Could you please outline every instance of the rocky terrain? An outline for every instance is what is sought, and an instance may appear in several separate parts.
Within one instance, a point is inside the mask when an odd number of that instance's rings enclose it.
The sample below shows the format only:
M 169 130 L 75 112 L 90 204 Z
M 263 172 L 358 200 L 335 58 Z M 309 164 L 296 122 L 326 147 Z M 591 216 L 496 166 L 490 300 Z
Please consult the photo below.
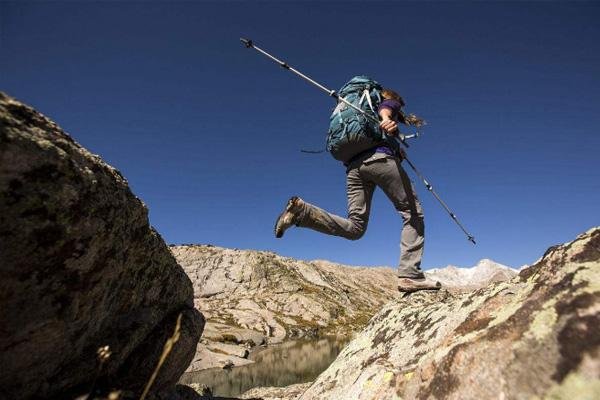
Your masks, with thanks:
M 468 293 L 452 293 L 446 290 L 431 293 L 421 292 L 391 302 L 373 317 L 366 328 L 351 341 L 327 370 L 311 384 L 286 388 L 257 388 L 246 394 L 266 399 L 332 400 L 354 399 L 593 399 L 600 397 L 600 229 L 594 228 L 563 245 L 551 247 L 540 260 L 510 280 Z
M 251 399 L 274 400 L 286 400 L 298 398 L 300 396 L 310 387 L 312 383 L 302 383 L 293 385 L 285 387 L 268 387 L 251 389 L 243 394 L 239 399 Z
M 307 262 L 284 257 L 268 252 L 228 249 L 204 245 L 187 245 L 183 246 L 171 246 L 171 250 L 194 284 L 195 294 L 194 304 L 207 318 L 206 330 L 198 347 L 198 353 L 188 371 L 233 365 L 241 365 L 251 362 L 245 358 L 249 349 L 257 345 L 279 343 L 286 339 L 332 335 L 345 336 L 362 328 L 371 317 L 386 303 L 398 295 L 394 271 L 389 268 L 367 268 L 349 267 L 322 261 Z
M 208 320 L 195 357 L 187 372 L 218 367 L 240 366 L 253 362 L 247 359 L 248 351 L 257 345 L 272 344 L 291 339 L 330 335 L 347 336 L 363 328 L 367 322 L 384 304 L 398 297 L 395 270 L 384 267 L 351 267 L 320 260 L 306 262 L 262 251 L 226 249 L 209 245 L 184 245 L 169 247 L 195 285 L 195 305 Z M 490 282 L 510 279 L 517 273 L 509 268 L 489 260 L 481 260 L 474 268 L 447 267 L 426 272 L 455 290 L 470 290 L 484 286 Z
M 127 182 L 119 172 L 83 148 L 53 122 L 25 105 L 0 92 L 0 399 L 72 398 L 93 388 L 113 387 L 139 395 L 152 374 L 167 339 L 173 334 L 177 319 L 181 316 L 179 337 L 153 384 L 153 394 L 171 389 L 191 361 L 204 323 L 202 316 L 193 306 L 193 288 L 191 282 L 174 258 L 158 233 L 149 226 L 146 206 L 129 190 Z M 101 363 L 97 358 L 97 349 L 109 345 L 110 356 Z

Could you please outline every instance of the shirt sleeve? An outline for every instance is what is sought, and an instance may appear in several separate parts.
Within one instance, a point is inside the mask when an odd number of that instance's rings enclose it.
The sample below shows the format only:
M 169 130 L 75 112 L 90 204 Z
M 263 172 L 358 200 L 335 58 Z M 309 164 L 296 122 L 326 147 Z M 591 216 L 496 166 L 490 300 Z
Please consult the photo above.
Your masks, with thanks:
M 380 111 L 383 109 L 388 109 L 391 111 L 394 118 L 397 118 L 399 112 L 401 108 L 400 103 L 397 101 L 393 99 L 386 99 L 380 103 L 379 108 L 378 106 L 378 111 Z

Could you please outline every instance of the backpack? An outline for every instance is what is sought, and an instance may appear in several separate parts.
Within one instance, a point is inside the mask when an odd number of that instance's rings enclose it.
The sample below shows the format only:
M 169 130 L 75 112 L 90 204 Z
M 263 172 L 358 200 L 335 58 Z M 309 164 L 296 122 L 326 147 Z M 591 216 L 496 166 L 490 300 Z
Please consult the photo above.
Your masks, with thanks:
M 335 159 L 345 162 L 349 161 L 356 155 L 377 145 L 385 140 L 385 136 L 381 131 L 379 127 L 379 116 L 377 111 L 382 99 L 381 95 L 382 87 L 379 83 L 365 76 L 355 76 L 339 90 L 338 95 L 363 110 L 375 120 L 372 120 L 339 100 L 330 117 L 330 124 L 327 137 L 326 147 Z

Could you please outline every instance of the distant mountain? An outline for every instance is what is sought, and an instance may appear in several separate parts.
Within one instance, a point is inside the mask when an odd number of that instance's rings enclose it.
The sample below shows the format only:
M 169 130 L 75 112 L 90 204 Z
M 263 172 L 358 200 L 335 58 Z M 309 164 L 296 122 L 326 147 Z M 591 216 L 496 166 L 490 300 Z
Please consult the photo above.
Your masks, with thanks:
M 369 320 L 383 305 L 399 296 L 395 271 L 390 268 L 376 267 L 351 267 L 324 261 L 303 261 L 264 251 L 229 249 L 206 245 L 184 245 L 170 247 L 178 262 L 193 282 L 195 296 L 194 305 L 208 319 L 203 337 L 204 343 L 190 369 L 196 370 L 229 364 L 240 365 L 247 362 L 240 346 L 251 347 L 265 343 L 278 343 L 286 339 L 330 335 L 345 336 L 364 327 Z M 234 344 L 239 347 L 223 346 L 223 343 Z
M 439 281 L 447 288 L 470 290 L 484 287 L 491 283 L 505 281 L 510 279 L 518 274 L 518 270 L 495 262 L 489 259 L 482 259 L 474 266 L 469 268 L 465 268 L 449 265 L 443 268 L 438 268 L 427 270 L 426 275 L 431 278 Z

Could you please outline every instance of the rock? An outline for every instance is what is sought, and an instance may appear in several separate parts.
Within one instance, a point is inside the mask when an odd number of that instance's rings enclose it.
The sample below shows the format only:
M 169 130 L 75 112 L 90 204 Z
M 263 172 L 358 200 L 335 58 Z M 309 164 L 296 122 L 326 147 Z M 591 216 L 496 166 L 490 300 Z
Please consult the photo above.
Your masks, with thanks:
M 259 398 L 265 400 L 295 400 L 312 384 L 310 383 L 303 383 L 292 385 L 285 387 L 264 387 L 251 389 L 240 396 L 241 399 L 246 399 Z
M 209 388 L 203 385 L 184 385 L 178 384 L 160 392 L 152 394 L 147 400 L 221 400 L 218 398 L 214 398 Z M 132 398 L 132 400 L 138 400 L 138 398 Z
M 540 260 L 511 280 L 469 293 L 451 293 L 445 290 L 435 293 L 417 293 L 387 304 L 355 338 L 299 399 L 303 400 L 320 399 L 526 399 L 534 398 L 571 399 L 600 399 L 600 278 L 600 228 L 593 228 L 572 242 L 550 248 Z
M 238 345 L 231 344 L 217 343 L 211 342 L 206 345 L 207 349 L 214 352 L 219 352 L 223 354 L 235 356 L 241 358 L 247 358 L 249 354 L 249 350 L 245 347 Z
M 207 322 L 204 329 L 202 339 L 200 343 L 198 343 L 196 353 L 186 372 L 192 372 L 212 368 L 222 368 L 227 361 L 232 362 L 234 366 L 240 366 L 252 363 L 253 361 L 247 359 L 249 353 L 249 349 L 266 343 L 266 338 L 263 334 L 259 332 L 218 323 Z
M 197 347 L 195 355 L 192 361 L 185 372 L 191 372 L 198 371 L 210 368 L 223 368 L 227 365 L 236 366 L 240 366 L 254 363 L 251 360 L 233 355 L 212 351 L 203 343 L 199 343 Z M 210 343 L 214 345 L 218 343 Z
M 231 369 L 234 365 L 234 364 L 231 360 L 227 360 L 223 366 L 221 367 L 224 369 Z
M 182 315 L 180 338 L 161 369 L 153 388 L 156 392 L 173 385 L 192 359 L 204 320 L 193 307 L 193 286 L 157 232 L 150 227 L 145 206 L 130 190 L 124 177 L 115 169 L 79 145 L 53 122 L 29 107 L 0 92 L 0 311 L 0 397 L 10 399 L 48 398 L 53 397 L 70 398 L 89 389 L 98 369 L 96 350 L 108 344 L 112 355 L 104 364 L 97 383 L 108 381 L 121 389 L 139 390 L 148 379 L 166 340 L 172 334 L 177 316 Z
M 213 395 L 211 390 L 210 387 L 205 384 L 193 383 L 191 383 L 186 385 L 190 387 L 195 391 L 201 396 L 206 396 L 210 397 Z
M 111 384 L 135 390 L 139 392 L 143 389 L 146 383 L 146 379 L 140 380 L 140 377 L 147 377 L 151 376 L 162 353 L 164 344 L 173 334 L 173 327 L 175 326 L 178 314 L 173 314 L 170 319 L 159 325 L 128 359 L 120 369 L 117 376 L 113 377 Z M 187 308 L 182 311 L 181 330 L 178 341 L 169 354 L 161 368 L 160 373 L 152 387 L 163 388 L 171 386 L 178 381 L 192 361 L 195 354 L 195 350 L 202 328 L 203 320 L 197 317 L 198 311 L 192 308 Z
M 266 343 L 266 339 L 265 335 L 259 332 L 248 329 L 240 328 L 234 326 L 207 321 L 203 334 L 203 340 L 206 339 L 213 341 L 241 344 L 245 344 L 251 347 L 264 344 Z

